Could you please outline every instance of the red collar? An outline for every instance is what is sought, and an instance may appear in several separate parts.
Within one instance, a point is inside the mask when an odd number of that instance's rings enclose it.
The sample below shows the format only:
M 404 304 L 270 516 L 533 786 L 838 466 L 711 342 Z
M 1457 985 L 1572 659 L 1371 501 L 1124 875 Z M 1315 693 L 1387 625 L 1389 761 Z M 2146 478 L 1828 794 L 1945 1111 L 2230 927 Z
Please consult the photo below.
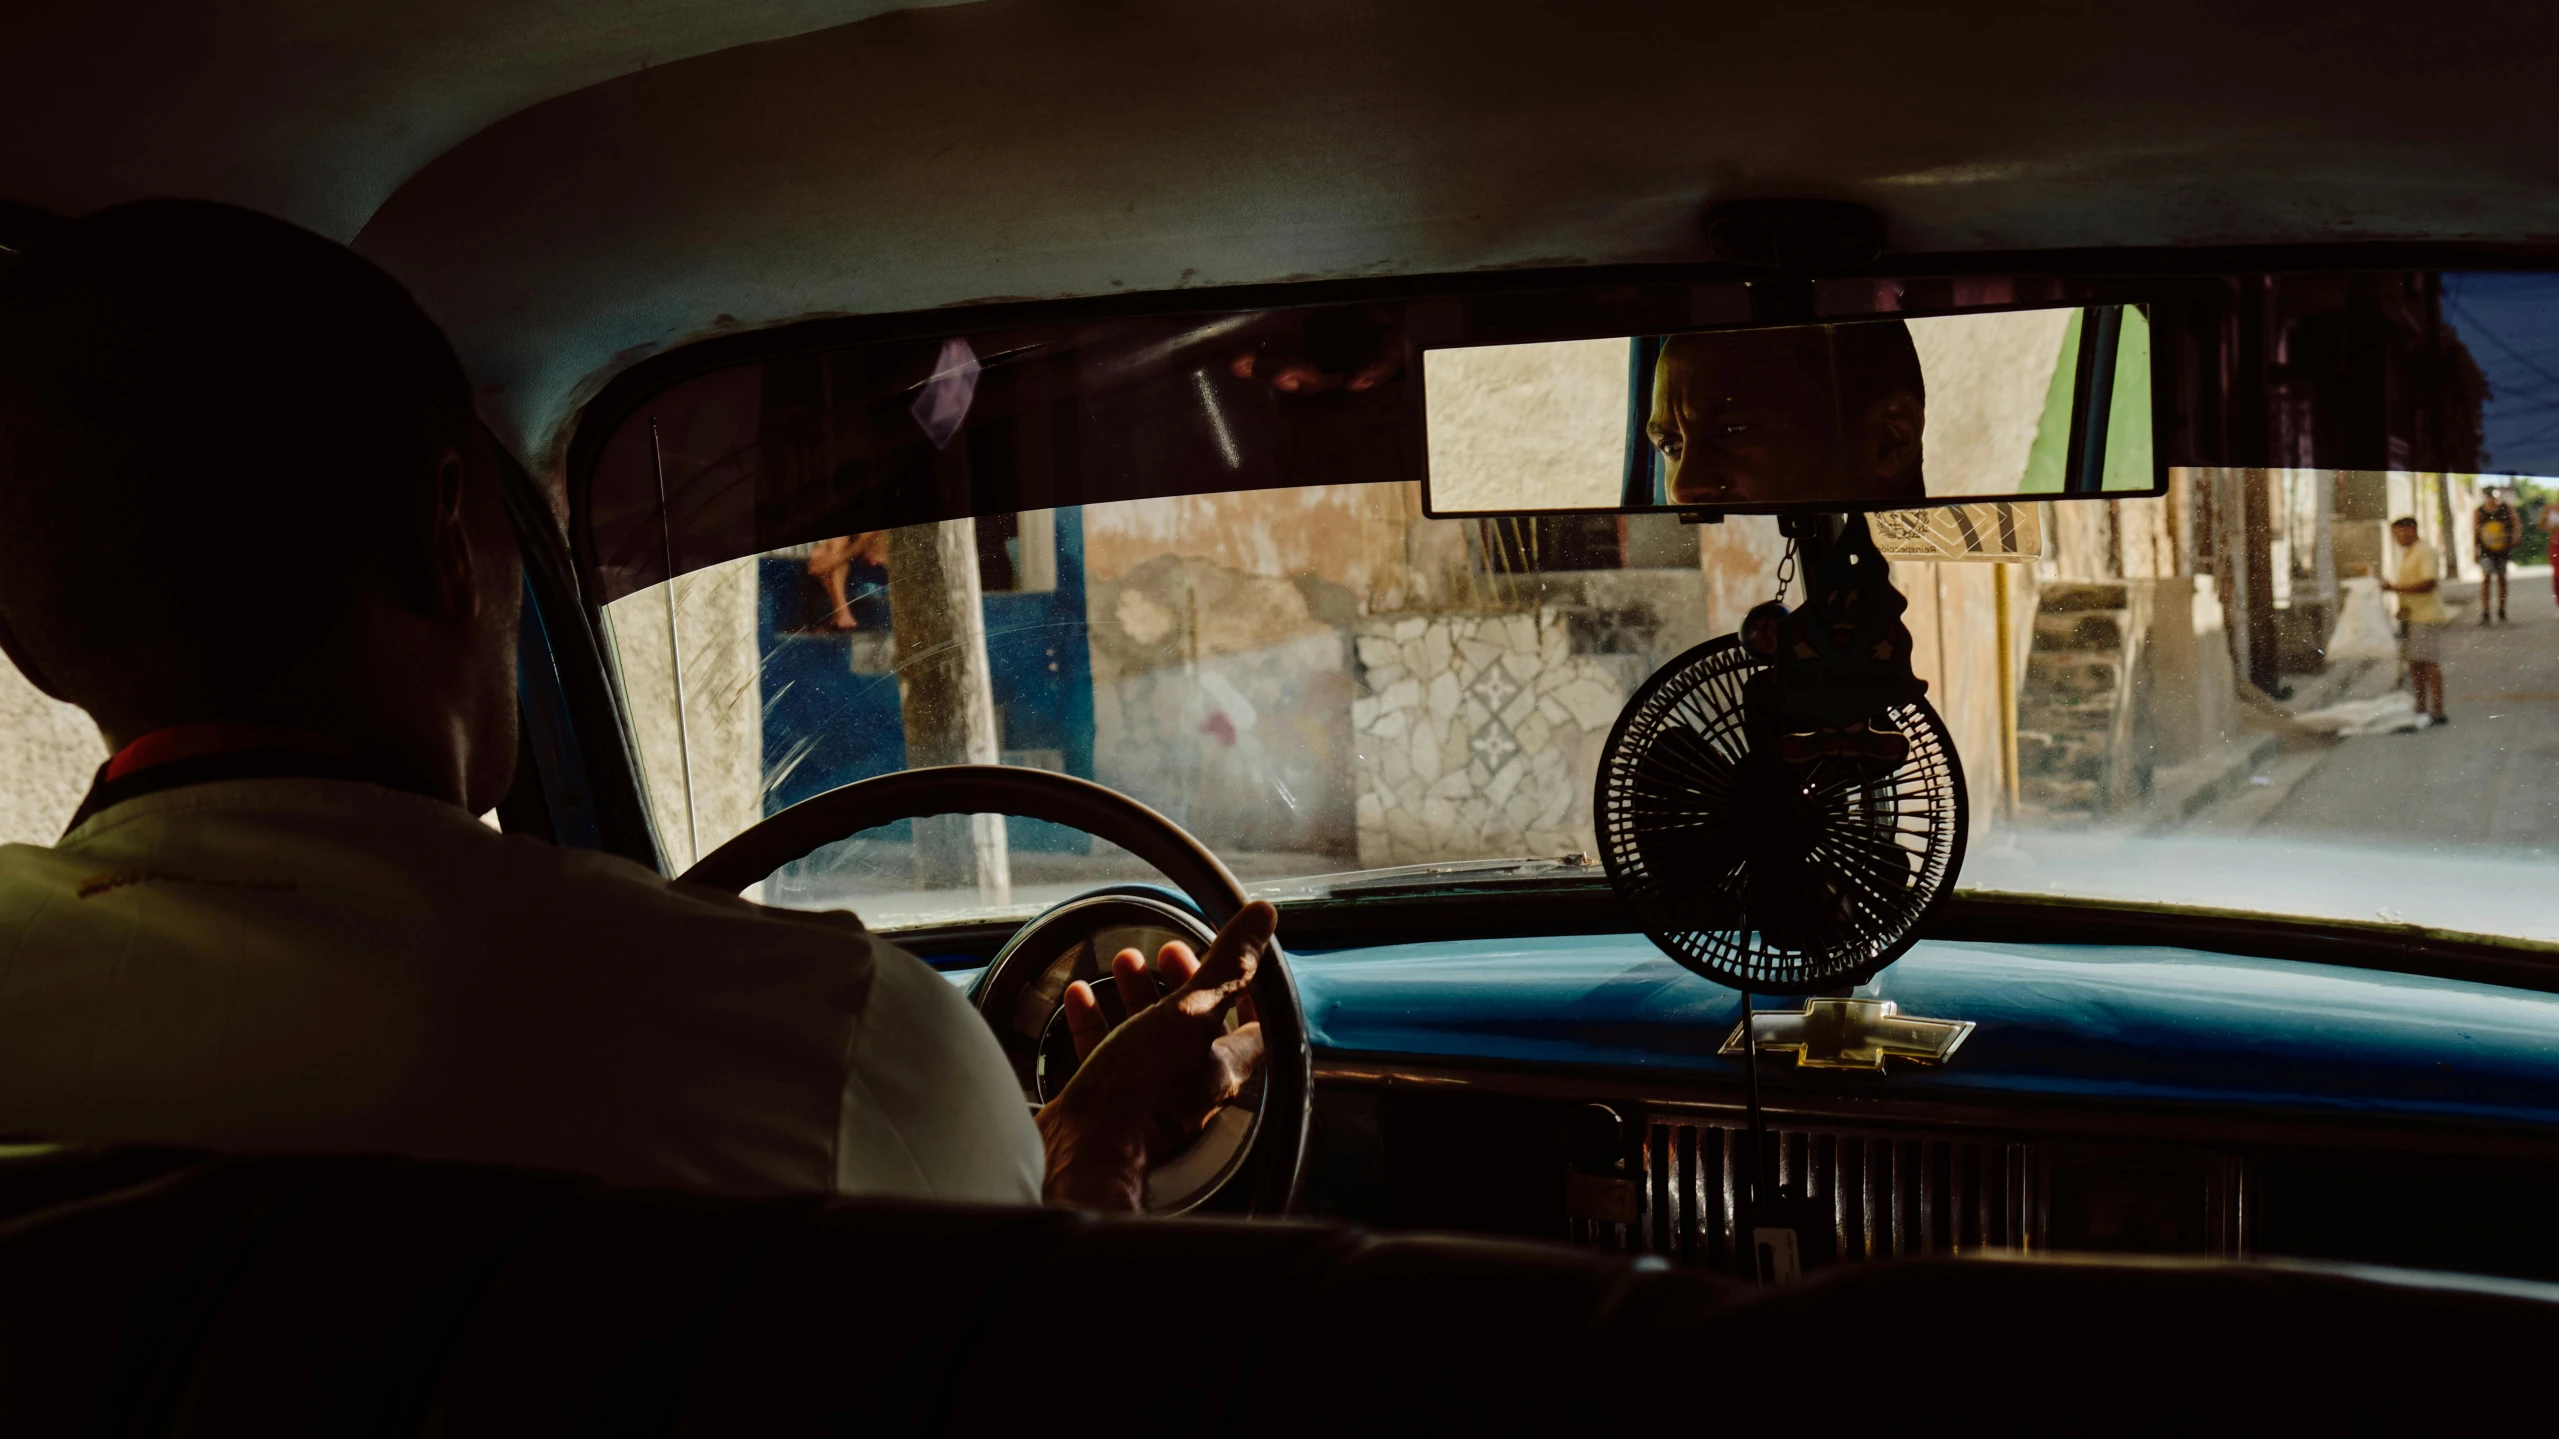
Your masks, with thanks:
M 212 755 L 246 752 L 287 752 L 350 759 L 355 757 L 347 747 L 326 737 L 286 727 L 250 724 L 204 723 L 166 727 L 143 734 L 115 753 L 106 764 L 102 779 L 111 782 L 163 764 Z

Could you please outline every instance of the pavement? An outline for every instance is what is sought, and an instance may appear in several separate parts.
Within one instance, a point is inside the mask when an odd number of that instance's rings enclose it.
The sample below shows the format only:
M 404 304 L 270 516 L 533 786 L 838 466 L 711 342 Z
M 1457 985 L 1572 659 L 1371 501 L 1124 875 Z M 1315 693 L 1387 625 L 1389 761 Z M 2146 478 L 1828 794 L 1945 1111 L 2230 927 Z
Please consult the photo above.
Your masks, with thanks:
M 2475 584 L 2446 588 L 2458 611 L 2445 643 L 2446 726 L 2416 732 L 2355 738 L 2285 754 L 2264 787 L 2278 791 L 2271 804 L 2218 806 L 2204 810 L 2190 823 L 2197 832 L 2281 833 L 2302 838 L 2387 836 L 2406 844 L 2548 857 L 2559 850 L 2559 606 L 2554 605 L 2548 569 L 2516 574 L 2505 625 L 2479 626 Z
M 1969 887 L 2184 903 L 2334 918 L 2381 921 L 2559 942 L 2559 659 L 2559 617 L 2548 568 L 2515 574 L 2506 625 L 2479 627 L 2475 584 L 2446 586 L 2457 616 L 2445 639 L 2447 726 L 2409 733 L 2255 745 L 2217 782 L 2084 833 L 2013 831 L 1996 836 L 1968 858 L 1962 883 Z M 2388 692 L 2395 677 L 2387 663 L 2295 681 L 2292 711 Z

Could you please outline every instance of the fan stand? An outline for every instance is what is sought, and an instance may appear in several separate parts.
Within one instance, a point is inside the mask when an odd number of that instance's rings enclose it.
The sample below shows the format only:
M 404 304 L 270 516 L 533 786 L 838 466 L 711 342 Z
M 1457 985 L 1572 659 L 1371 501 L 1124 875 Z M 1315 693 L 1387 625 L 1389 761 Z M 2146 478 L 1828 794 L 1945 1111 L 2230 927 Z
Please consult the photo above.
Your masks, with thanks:
M 1774 1280 L 1774 1255 L 1763 1260 L 1758 1239 L 1758 1221 L 1762 1208 L 1761 1198 L 1765 1191 L 1767 1136 L 1761 1091 L 1755 1020 L 1755 996 L 1747 989 L 1741 991 L 1742 1026 L 1747 1090 L 1747 1132 L 1750 1149 L 1746 1200 L 1738 1227 L 1741 1243 L 1735 1246 L 1743 1280 L 1765 1284 Z
M 1749 1283 L 1775 1283 L 1778 1267 L 1775 1254 L 1763 1254 L 1757 1233 L 1767 1191 L 1768 1135 L 1762 1097 L 1755 1017 L 1755 995 L 1747 988 L 1740 991 L 1746 1083 L 1747 1141 L 1750 1147 L 1745 1207 L 1741 1215 L 1735 1256 L 1740 1277 Z M 1779 516 L 1779 531 L 1788 539 L 1790 552 L 1778 571 L 1778 598 L 1783 601 L 1794 580 L 1799 557 L 1804 572 L 1813 569 L 1845 523 L 1845 516 L 1825 514 Z

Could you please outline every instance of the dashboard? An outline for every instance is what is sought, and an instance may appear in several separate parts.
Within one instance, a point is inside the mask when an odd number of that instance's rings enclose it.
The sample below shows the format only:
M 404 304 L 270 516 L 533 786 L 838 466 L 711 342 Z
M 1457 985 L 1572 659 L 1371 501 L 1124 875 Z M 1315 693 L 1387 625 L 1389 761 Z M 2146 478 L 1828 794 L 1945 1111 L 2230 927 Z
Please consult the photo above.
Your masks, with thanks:
M 2559 1241 L 2541 1220 L 2559 1200 L 2559 995 L 2471 978 L 2174 945 L 1932 938 L 1853 993 L 1757 1002 L 1777 1201 L 1791 1208 L 1811 1264 L 2002 1250 L 2302 1257 L 2559 1279 Z M 1363 944 L 1355 916 L 1311 915 L 1291 952 L 1315 1054 L 1316 1094 L 1305 1208 L 1376 1226 L 1556 1239 L 1727 1266 L 1746 1133 L 1739 994 L 1680 969 L 1641 935 L 1576 933 L 1412 939 L 1409 909 Z M 972 982 L 983 947 L 950 933 L 903 937 L 959 984 Z

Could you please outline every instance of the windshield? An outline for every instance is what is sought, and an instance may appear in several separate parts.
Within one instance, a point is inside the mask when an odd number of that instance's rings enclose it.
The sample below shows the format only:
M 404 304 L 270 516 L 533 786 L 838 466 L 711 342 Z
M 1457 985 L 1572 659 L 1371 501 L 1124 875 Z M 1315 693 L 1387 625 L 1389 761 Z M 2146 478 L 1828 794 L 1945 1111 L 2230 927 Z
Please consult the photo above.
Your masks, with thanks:
M 621 422 L 604 458 L 622 487 L 675 484 L 670 527 L 599 479 L 594 571 L 663 846 L 676 870 L 776 809 L 841 784 L 924 762 L 1002 761 L 1095 778 L 1170 815 L 1266 894 L 1414 895 L 1461 883 L 1597 883 L 1591 787 L 1612 724 L 1646 676 L 1775 595 L 1787 543 L 1770 516 L 1687 524 L 1675 513 L 1426 516 L 1420 484 L 1378 414 L 1411 370 L 1407 323 L 1364 309 L 1288 330 L 1188 321 L 1169 344 L 1123 327 L 1107 343 L 902 342 L 899 364 L 821 372 L 822 356 L 736 367 L 667 391 Z M 2315 462 L 2366 442 L 2322 440 L 2360 423 L 2330 373 L 2424 369 L 2469 401 L 2372 431 L 2398 464 L 2364 469 L 2168 464 L 2163 496 L 2005 506 L 1977 526 L 1951 510 L 1878 517 L 1922 677 L 1962 756 L 1973 832 L 1959 886 L 1974 891 L 2180 905 L 2559 942 L 2559 912 L 2535 902 L 2559 827 L 2559 610 L 2554 612 L 2549 482 L 2489 469 L 2548 450 L 2559 336 L 2541 277 L 2449 277 L 2379 308 L 2378 357 L 2298 286 L 2262 393 L 2282 432 L 2250 440 Z M 766 880 L 768 903 L 854 909 L 880 928 L 1028 913 L 1099 884 L 1157 878 L 1127 855 L 1037 822 L 982 819 L 857 835 Z M 1980 359 L 1984 398 L 1930 388 L 1930 411 L 1979 419 L 1930 431 L 1931 463 L 1966 465 L 1975 493 L 2019 490 L 2068 417 L 2042 402 L 2066 352 L 2044 348 Z M 859 528 L 774 473 L 827 475 L 835 501 L 860 492 L 893 449 L 910 473 L 891 520 L 943 487 L 972 518 Z M 1553 464 L 1620 465 L 1623 455 L 1558 444 Z M 1471 407 L 1491 424 L 1534 409 L 1486 395 Z M 1055 378 L 1047 391 L 1007 358 L 1038 350 Z M 2201 431 L 2167 377 L 2160 392 L 2187 434 Z M 1005 508 L 1002 494 L 1088 502 Z M 1164 382 L 1115 392 L 1113 376 L 1141 373 Z M 749 552 L 713 532 L 780 539 Z
M 606 613 L 662 838 L 678 868 L 783 805 L 906 764 L 917 729 L 966 729 L 967 716 L 905 713 L 893 614 L 898 558 L 955 539 L 970 563 L 940 577 L 980 610 L 987 663 L 982 757 L 1088 776 L 1147 802 L 1196 833 L 1248 881 L 1297 881 L 1389 867 L 1592 854 L 1591 789 L 1601 747 L 1627 696 L 1657 667 L 1769 597 L 1784 543 L 1769 520 L 1683 527 L 1676 519 L 1426 520 L 1409 486 L 1335 486 L 1117 503 L 852 535 L 717 565 L 615 602 Z M 2229 661 L 2230 620 L 2212 576 L 2172 573 L 2180 494 L 2105 506 L 2053 506 L 2049 557 L 2024 565 L 1897 562 L 1917 663 L 1965 761 L 1974 834 L 1961 883 L 1970 888 L 2155 901 L 2559 939 L 2536 882 L 2559 832 L 2559 628 L 2547 565 L 2509 564 L 2507 625 L 2478 624 L 2477 480 L 2371 475 L 2362 508 L 2424 518 L 2417 551 L 2386 555 L 2381 513 L 2355 567 L 2429 565 L 2466 577 L 2441 585 L 2449 726 L 2418 731 L 2394 616 L 2372 578 L 2340 574 L 2328 622 L 2312 575 L 2283 573 L 2272 695 Z M 1014 819 L 961 870 L 920 868 L 911 825 L 865 835 L 790 867 L 765 885 L 768 903 L 853 908 L 881 926 L 1024 913 L 1101 883 L 1155 878 L 1137 861 L 1050 826 Z M 2338 475 L 2216 475 L 2224 513 L 2261 501 L 2280 533 L 2305 531 Z M 2546 489 L 2525 483 L 2513 503 L 2518 546 L 2547 557 Z M 684 647 L 683 704 L 673 683 L 669 634 Z

